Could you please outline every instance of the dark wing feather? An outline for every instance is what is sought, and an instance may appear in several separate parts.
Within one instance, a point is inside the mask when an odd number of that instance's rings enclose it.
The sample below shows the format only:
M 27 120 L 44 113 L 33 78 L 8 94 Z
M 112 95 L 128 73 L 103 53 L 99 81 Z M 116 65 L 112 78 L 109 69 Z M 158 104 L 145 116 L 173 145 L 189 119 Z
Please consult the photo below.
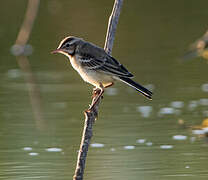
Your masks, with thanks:
M 92 55 L 87 54 L 83 54 L 79 59 L 82 66 L 87 69 L 91 70 L 95 70 L 112 75 L 124 77 L 133 77 L 133 75 L 121 64 L 115 59 L 112 57 L 108 55 L 104 57 L 101 60 L 101 57 L 97 58 L 92 56 Z

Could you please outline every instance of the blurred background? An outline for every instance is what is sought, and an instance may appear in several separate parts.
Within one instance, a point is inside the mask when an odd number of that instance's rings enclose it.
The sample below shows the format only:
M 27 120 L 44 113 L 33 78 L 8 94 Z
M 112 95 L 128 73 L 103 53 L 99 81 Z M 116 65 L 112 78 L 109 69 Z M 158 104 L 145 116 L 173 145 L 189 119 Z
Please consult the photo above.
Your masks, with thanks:
M 202 57 L 195 57 L 185 62 L 182 57 L 188 50 L 190 45 L 203 35 L 208 30 L 208 1 L 198 0 L 162 1 L 144 0 L 124 1 L 118 25 L 112 55 L 127 67 L 135 76 L 135 80 L 150 89 L 154 92 L 153 100 L 149 101 L 132 89 L 119 82 L 105 92 L 104 98 L 101 104 L 99 117 L 94 126 L 94 134 L 88 156 L 85 173 L 85 179 L 93 179 L 100 180 L 109 179 L 148 180 L 185 179 L 193 180 L 197 179 L 203 180 L 208 178 L 208 164 L 206 132 L 208 112 L 208 66 L 207 61 Z M 39 8 L 28 42 L 28 52 L 26 57 L 18 57 L 14 45 L 25 17 L 28 1 L 7 0 L 2 2 L 0 9 L 0 42 L 0 118 L 0 179 L 7 180 L 33 179 L 50 180 L 64 180 L 72 178 L 76 164 L 77 152 L 79 148 L 84 120 L 83 110 L 87 109 L 91 99 L 92 86 L 85 83 L 72 68 L 67 58 L 62 55 L 53 55 L 49 53 L 55 49 L 63 38 L 69 35 L 81 37 L 103 47 L 109 17 L 114 1 L 48 0 L 40 1 Z

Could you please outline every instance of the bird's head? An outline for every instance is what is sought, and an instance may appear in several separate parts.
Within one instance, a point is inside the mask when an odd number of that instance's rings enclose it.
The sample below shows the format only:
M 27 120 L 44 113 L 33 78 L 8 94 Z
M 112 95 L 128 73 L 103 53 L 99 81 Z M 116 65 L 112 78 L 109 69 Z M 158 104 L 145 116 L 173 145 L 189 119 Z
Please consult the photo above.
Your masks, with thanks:
M 70 36 L 65 38 L 64 38 L 60 43 L 57 49 L 53 51 L 52 50 L 52 54 L 59 53 L 66 55 L 68 57 L 70 57 L 74 55 L 75 53 L 76 48 L 79 43 L 80 43 L 81 39 L 76 37 Z

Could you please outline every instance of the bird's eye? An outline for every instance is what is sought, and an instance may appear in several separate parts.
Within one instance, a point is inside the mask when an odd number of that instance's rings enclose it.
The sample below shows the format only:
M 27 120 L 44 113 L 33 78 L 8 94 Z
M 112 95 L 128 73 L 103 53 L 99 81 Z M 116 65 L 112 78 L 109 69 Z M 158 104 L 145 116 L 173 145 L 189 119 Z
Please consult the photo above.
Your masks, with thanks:
M 68 43 L 67 42 L 66 47 L 69 48 L 70 44 Z

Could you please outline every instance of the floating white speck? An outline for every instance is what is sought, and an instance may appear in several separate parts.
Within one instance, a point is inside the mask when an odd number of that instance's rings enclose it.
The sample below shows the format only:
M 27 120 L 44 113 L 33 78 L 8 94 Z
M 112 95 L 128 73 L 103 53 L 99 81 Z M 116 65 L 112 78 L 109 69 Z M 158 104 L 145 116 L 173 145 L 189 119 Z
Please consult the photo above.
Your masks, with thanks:
M 151 142 L 147 142 L 146 145 L 148 146 L 152 146 L 154 144 Z
M 22 72 L 18 69 L 10 69 L 9 71 L 8 69 L 7 75 L 8 77 L 14 79 L 12 78 L 17 78 L 21 76 L 22 74 Z
M 187 168 L 187 169 L 191 167 L 187 165 L 187 166 L 184 167 Z
M 115 88 L 106 88 L 105 93 L 106 94 L 110 96 L 114 96 L 118 94 L 118 90 Z
M 171 101 L 171 105 L 170 103 L 171 107 L 176 108 L 180 108 L 184 107 L 184 102 L 182 101 L 173 101 L 172 103 Z
M 135 149 L 135 146 L 134 146 L 128 145 L 130 146 L 124 146 L 123 148 L 127 150 L 130 150 Z
M 26 56 L 31 55 L 33 51 L 33 47 L 29 44 L 24 45 L 26 46 L 15 44 L 11 47 L 11 49 L 10 50 L 13 55 L 16 56 L 22 55 Z
M 187 136 L 181 135 L 174 135 L 172 138 L 175 140 L 186 140 L 187 138 Z
M 208 83 L 206 83 L 201 86 L 202 91 L 207 92 L 208 92 Z
M 135 142 L 142 144 L 145 143 L 146 139 L 139 139 Z
M 24 50 L 24 47 L 22 45 L 14 44 L 11 48 L 10 50 L 12 54 L 12 55 L 16 56 L 20 56 L 19 55 L 23 54 Z
M 204 128 L 203 127 L 204 134 L 207 133 L 208 133 L 208 127 Z
M 199 104 L 204 106 L 208 106 L 208 98 L 203 98 L 199 100 Z
M 104 147 L 104 144 L 98 143 L 93 143 L 89 146 L 96 148 L 100 148 Z
M 109 149 L 113 152 L 117 150 L 114 148 Z
M 40 154 L 35 152 L 34 152 L 30 152 L 29 155 L 32 156 L 36 156 Z
M 193 110 L 198 106 L 198 102 L 194 100 L 193 100 L 189 102 L 188 108 L 189 110 Z
M 32 149 L 32 147 L 24 147 L 23 150 L 26 151 L 31 151 Z
M 160 148 L 163 149 L 172 149 L 173 147 L 173 145 L 161 145 Z
M 141 113 L 141 116 L 146 118 L 149 117 L 152 111 L 152 107 L 150 106 L 138 106 L 137 109 L 137 111 Z
M 165 108 L 161 108 L 159 111 L 159 115 L 167 115 L 174 114 L 175 113 L 175 109 L 171 107 L 163 107 Z
M 190 142 L 192 142 L 192 143 L 196 141 L 196 137 L 190 137 Z
M 63 150 L 60 148 L 48 148 L 44 150 L 47 150 L 45 151 L 52 152 L 61 152 Z
M 204 134 L 204 130 L 203 129 L 201 130 L 192 130 L 192 134 L 199 135 L 200 135 Z

